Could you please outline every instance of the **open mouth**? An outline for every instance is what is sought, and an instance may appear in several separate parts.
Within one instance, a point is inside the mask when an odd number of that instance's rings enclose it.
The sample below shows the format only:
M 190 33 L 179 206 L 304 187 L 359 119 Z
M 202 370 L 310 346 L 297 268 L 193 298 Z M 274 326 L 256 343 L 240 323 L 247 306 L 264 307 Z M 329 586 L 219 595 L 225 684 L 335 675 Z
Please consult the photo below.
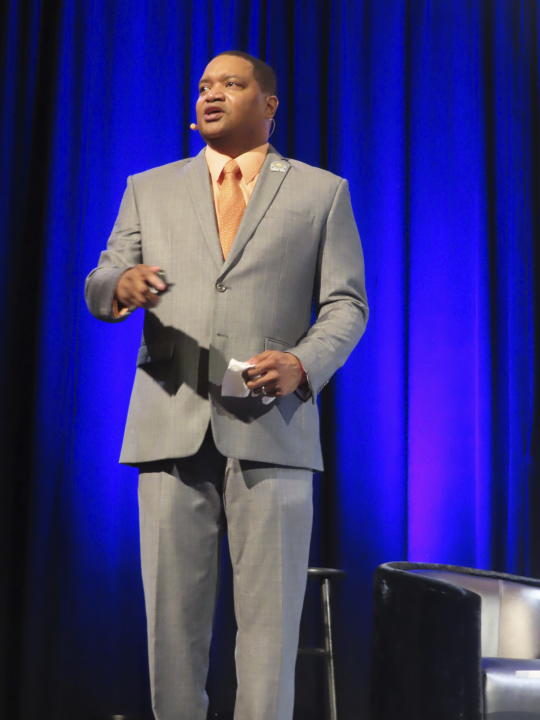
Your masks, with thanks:
M 214 122 L 220 119 L 224 114 L 223 110 L 218 107 L 209 107 L 204 112 L 204 118 L 206 122 Z

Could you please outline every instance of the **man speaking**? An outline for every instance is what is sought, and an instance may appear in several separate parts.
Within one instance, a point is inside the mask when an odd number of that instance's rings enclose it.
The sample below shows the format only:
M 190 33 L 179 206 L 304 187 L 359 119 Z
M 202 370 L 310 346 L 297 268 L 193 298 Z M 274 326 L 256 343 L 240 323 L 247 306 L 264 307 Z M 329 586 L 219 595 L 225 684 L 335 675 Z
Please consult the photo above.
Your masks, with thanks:
M 98 265 L 86 279 L 86 301 L 91 312 L 103 321 L 123 321 L 135 308 L 145 308 L 144 327 L 120 461 L 138 467 L 142 569 L 147 619 L 152 701 L 156 720 L 205 720 L 208 702 L 205 689 L 217 579 L 220 538 L 227 531 L 233 570 L 235 612 L 237 624 L 236 656 L 237 690 L 234 720 L 291 720 L 293 711 L 294 675 L 300 617 L 305 589 L 312 518 L 312 472 L 322 468 L 316 395 L 350 353 L 364 331 L 368 315 L 361 246 L 351 208 L 347 182 L 333 174 L 281 156 L 267 141 L 278 103 L 275 74 L 267 64 L 245 53 L 233 51 L 217 55 L 203 71 L 196 108 L 198 129 L 207 145 L 198 155 L 129 177 L 116 223 Z

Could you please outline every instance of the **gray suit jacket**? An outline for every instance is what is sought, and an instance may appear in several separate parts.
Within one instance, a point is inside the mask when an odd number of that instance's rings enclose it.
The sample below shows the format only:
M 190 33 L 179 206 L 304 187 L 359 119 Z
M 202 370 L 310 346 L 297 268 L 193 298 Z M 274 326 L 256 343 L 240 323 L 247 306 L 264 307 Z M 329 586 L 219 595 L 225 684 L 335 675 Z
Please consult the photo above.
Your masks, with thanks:
M 364 331 L 368 315 L 362 253 L 346 181 L 330 173 L 280 156 L 271 146 L 227 260 L 222 260 L 210 181 L 204 153 L 129 177 L 116 223 L 98 265 L 86 279 L 86 301 L 91 312 L 100 319 L 113 322 L 112 303 L 116 282 L 126 269 L 140 263 L 162 267 L 173 286 L 154 310 L 147 310 L 120 461 L 131 464 L 192 455 L 199 449 L 210 421 L 216 445 L 224 456 L 322 470 L 317 407 L 314 398 L 338 367 L 342 365 Z M 290 350 L 299 358 L 307 371 L 312 394 L 307 400 L 296 393 L 264 405 L 259 398 L 221 398 L 220 385 L 230 358 L 244 360 L 267 349 Z

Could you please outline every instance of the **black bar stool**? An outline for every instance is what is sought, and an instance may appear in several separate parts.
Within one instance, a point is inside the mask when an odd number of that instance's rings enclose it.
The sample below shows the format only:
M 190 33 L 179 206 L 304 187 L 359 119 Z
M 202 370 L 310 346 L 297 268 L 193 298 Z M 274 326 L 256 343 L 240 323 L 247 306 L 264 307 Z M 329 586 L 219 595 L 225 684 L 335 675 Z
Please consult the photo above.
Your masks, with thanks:
M 342 577 L 346 574 L 343 570 L 331 568 L 308 568 L 308 578 L 318 578 L 320 582 L 323 629 L 323 647 L 300 647 L 298 653 L 304 655 L 314 655 L 324 658 L 326 666 L 328 697 L 329 720 L 337 720 L 337 708 L 332 630 L 331 607 L 331 581 Z

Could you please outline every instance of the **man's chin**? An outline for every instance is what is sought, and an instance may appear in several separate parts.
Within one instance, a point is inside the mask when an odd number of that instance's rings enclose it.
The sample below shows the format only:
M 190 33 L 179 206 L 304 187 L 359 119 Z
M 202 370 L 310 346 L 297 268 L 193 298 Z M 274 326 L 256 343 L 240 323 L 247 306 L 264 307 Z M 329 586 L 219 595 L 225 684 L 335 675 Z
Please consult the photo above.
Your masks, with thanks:
M 216 122 L 212 123 L 203 123 L 200 127 L 199 131 L 201 136 L 205 139 L 217 139 L 222 138 L 227 136 L 227 132 L 220 122 Z

